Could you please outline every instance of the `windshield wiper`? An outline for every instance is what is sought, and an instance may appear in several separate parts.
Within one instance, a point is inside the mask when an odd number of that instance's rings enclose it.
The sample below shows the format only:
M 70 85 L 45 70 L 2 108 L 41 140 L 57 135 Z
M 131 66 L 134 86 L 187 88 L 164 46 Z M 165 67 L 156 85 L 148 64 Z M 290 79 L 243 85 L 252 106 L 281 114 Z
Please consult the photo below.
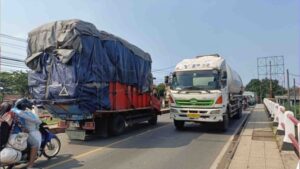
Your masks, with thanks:
M 189 86 L 187 87 L 182 88 L 185 89 L 192 89 L 201 90 L 201 88 L 194 86 Z
M 188 86 L 190 87 L 186 87 L 182 90 L 187 89 L 189 89 L 194 90 L 192 89 L 197 90 L 206 91 L 207 93 L 211 93 L 208 89 L 204 89 L 200 87 L 194 86 Z
M 211 93 L 210 90 L 206 89 L 203 90 L 207 92 L 207 93 Z

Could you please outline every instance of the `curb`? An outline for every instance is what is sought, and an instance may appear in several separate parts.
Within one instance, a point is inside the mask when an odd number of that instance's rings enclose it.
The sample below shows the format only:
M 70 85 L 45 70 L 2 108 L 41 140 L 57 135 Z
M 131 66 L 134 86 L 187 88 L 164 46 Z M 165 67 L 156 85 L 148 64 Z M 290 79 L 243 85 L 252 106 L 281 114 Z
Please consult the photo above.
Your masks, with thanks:
M 243 121 L 237 128 L 224 146 L 214 162 L 212 164 L 210 168 L 211 169 L 227 169 L 229 166 L 232 158 L 237 148 L 237 146 L 239 142 L 239 136 L 248 120 L 254 108 L 252 108 L 246 115 L 246 116 Z

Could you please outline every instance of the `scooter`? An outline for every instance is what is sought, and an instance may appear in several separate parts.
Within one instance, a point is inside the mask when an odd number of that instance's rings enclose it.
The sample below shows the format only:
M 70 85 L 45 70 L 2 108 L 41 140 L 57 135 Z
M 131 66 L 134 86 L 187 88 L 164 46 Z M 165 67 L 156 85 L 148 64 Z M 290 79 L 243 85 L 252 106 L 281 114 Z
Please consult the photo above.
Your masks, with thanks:
M 59 139 L 55 134 L 51 133 L 48 127 L 47 128 L 45 123 L 42 123 L 40 126 L 39 130 L 40 130 L 42 136 L 42 140 L 40 149 L 38 153 L 38 157 L 41 157 L 42 155 L 48 159 L 54 158 L 59 152 L 61 148 L 61 143 Z M 20 161 L 16 163 L 12 164 L 0 164 L 0 168 L 1 167 L 4 169 L 11 169 L 15 166 L 21 164 L 28 163 L 29 159 L 30 148 L 28 147 L 23 151 L 22 152 L 22 157 Z

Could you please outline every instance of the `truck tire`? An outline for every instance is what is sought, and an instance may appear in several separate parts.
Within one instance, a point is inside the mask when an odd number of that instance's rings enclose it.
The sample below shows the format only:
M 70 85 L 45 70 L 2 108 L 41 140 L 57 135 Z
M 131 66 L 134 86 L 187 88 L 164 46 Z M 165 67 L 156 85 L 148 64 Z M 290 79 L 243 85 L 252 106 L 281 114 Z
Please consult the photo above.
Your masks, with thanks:
M 186 122 L 182 121 L 174 120 L 174 125 L 177 130 L 183 130 L 184 128 L 184 123 Z
M 242 110 L 244 109 L 240 108 L 236 111 L 238 112 L 234 115 L 234 119 L 240 119 L 242 116 Z
M 122 134 L 124 131 L 126 126 L 125 125 L 125 121 L 124 117 L 120 115 L 116 115 L 116 116 L 111 117 L 109 125 L 109 132 L 111 135 L 116 136 Z
M 151 126 L 152 125 L 156 125 L 157 123 L 157 115 L 153 116 L 150 120 L 149 118 L 148 122 Z
M 224 132 L 227 131 L 227 130 L 229 126 L 229 119 L 228 114 L 224 114 L 223 117 L 223 121 L 219 123 L 219 126 L 218 126 L 220 130 Z

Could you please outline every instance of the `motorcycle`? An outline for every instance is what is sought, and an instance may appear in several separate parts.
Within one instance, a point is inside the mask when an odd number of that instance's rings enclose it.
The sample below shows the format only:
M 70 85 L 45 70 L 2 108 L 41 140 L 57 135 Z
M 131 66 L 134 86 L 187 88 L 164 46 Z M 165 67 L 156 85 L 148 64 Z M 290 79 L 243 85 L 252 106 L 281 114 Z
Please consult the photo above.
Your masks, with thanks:
M 40 131 L 42 136 L 42 140 L 39 152 L 38 153 L 38 157 L 41 157 L 42 155 L 48 159 L 50 159 L 56 157 L 59 152 L 61 148 L 61 143 L 59 139 L 55 134 L 51 133 L 48 127 L 47 128 L 45 123 L 42 123 L 39 128 Z M 12 164 L 6 164 L 0 163 L 0 167 L 1 167 L 4 169 L 12 169 L 14 166 L 26 163 L 30 160 L 29 159 L 30 147 L 28 147 L 23 151 L 22 152 L 22 156 L 20 161 L 16 163 Z

